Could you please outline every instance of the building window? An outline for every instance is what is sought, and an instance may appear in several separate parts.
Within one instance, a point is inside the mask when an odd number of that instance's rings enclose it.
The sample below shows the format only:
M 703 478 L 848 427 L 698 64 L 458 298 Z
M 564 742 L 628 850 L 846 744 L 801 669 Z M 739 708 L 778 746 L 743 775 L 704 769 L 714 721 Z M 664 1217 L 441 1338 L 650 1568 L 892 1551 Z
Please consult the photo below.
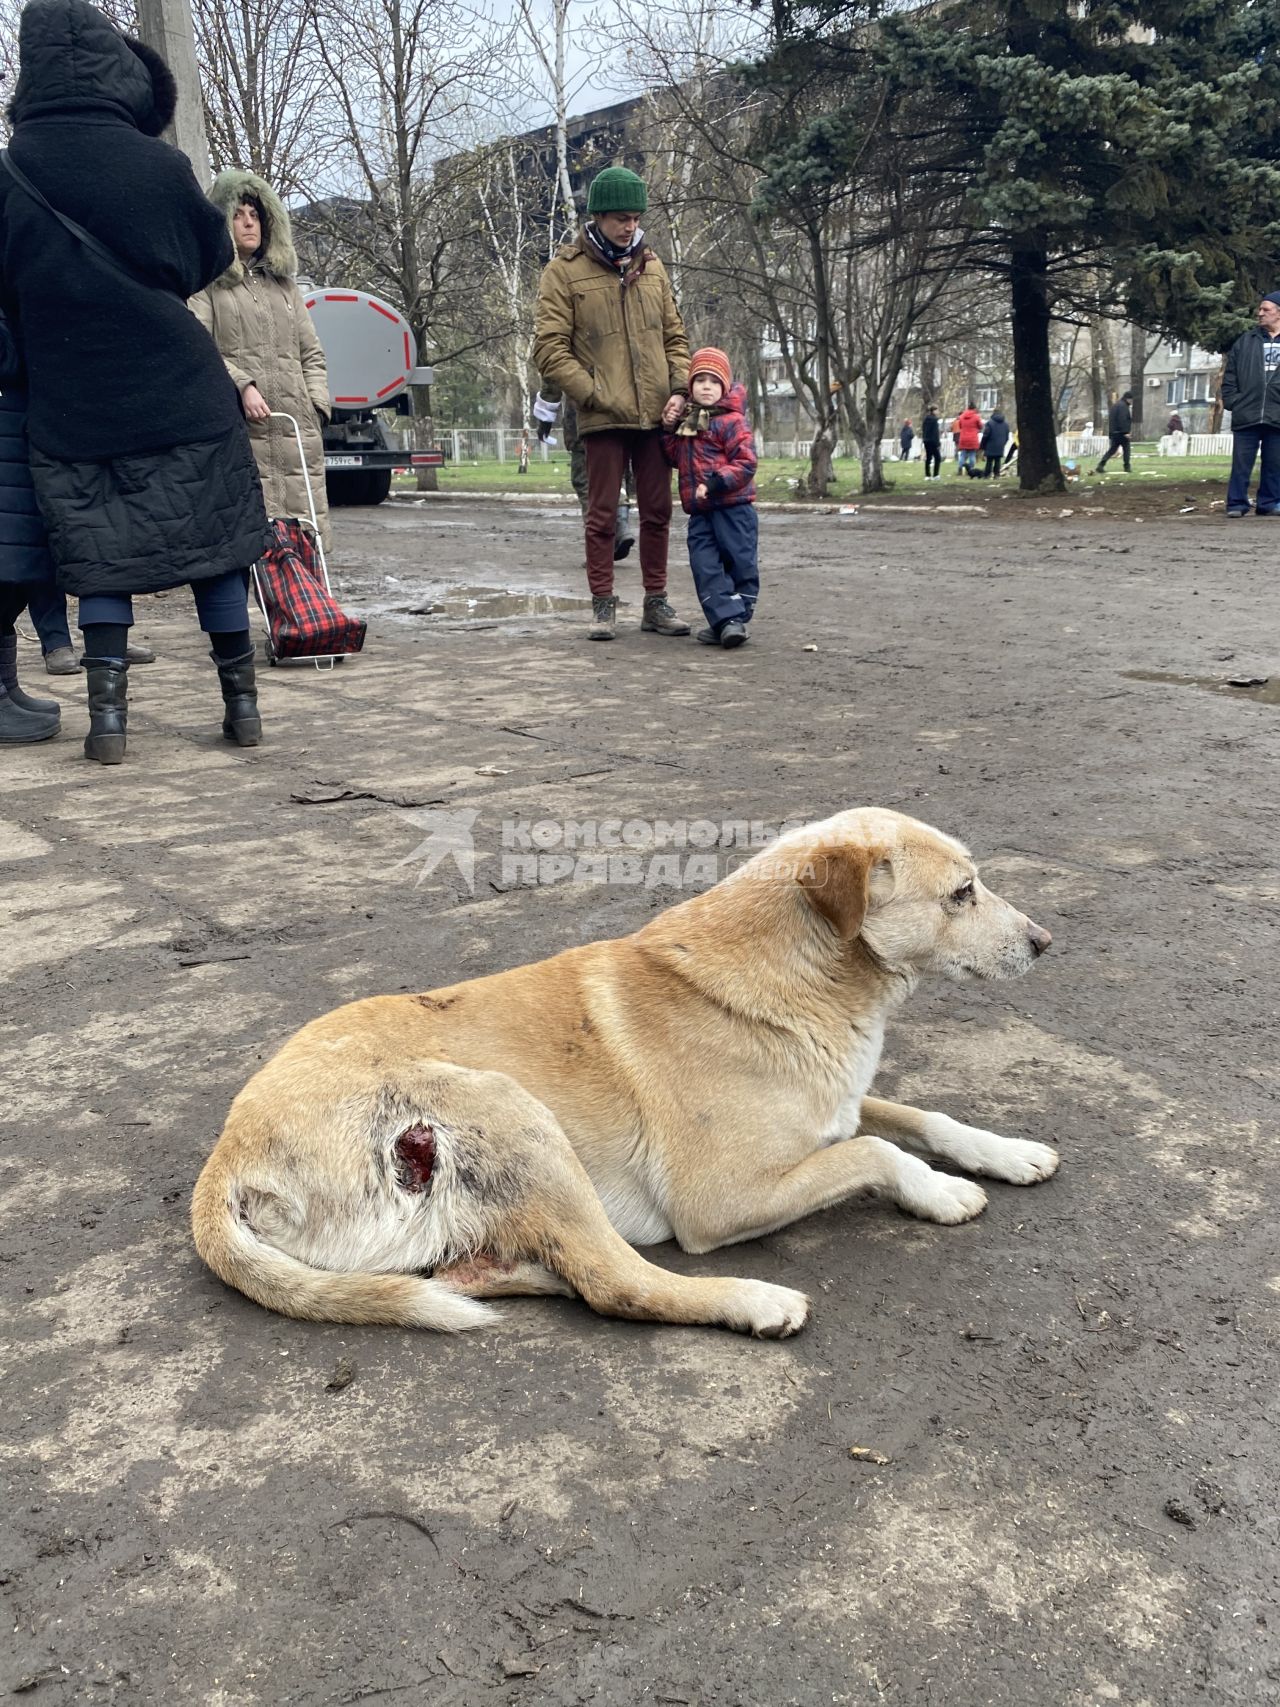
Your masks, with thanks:
M 1166 403 L 1173 406 L 1180 405 L 1186 398 L 1186 383 L 1185 376 L 1179 375 L 1167 381 L 1166 386 Z
M 994 387 L 980 387 L 976 389 L 975 398 L 976 406 L 980 412 L 987 413 L 996 407 L 998 400 L 998 390 Z
M 1188 375 L 1186 401 L 1207 401 L 1209 396 L 1209 381 L 1207 372 Z

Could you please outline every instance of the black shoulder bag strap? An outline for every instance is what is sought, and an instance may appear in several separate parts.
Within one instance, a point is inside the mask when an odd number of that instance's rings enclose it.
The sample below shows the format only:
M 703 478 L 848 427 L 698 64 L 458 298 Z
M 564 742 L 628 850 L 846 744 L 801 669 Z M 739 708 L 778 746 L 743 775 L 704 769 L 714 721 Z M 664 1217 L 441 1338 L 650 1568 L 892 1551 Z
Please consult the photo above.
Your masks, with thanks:
M 122 258 L 69 217 L 52 205 L 43 194 L 26 176 L 12 159 L 7 150 L 0 150 L 0 163 L 21 190 L 63 225 L 65 229 L 95 256 L 120 276 L 147 288 L 160 289 L 154 280 L 135 270 Z

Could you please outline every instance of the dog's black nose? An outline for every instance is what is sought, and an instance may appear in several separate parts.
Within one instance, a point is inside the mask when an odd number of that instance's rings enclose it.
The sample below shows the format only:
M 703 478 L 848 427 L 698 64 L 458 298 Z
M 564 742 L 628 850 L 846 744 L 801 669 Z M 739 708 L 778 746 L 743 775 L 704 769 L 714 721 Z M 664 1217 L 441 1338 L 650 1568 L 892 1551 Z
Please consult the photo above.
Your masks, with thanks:
M 1051 933 L 1031 921 L 1028 921 L 1028 934 L 1033 951 L 1037 957 L 1044 953 L 1052 943 Z

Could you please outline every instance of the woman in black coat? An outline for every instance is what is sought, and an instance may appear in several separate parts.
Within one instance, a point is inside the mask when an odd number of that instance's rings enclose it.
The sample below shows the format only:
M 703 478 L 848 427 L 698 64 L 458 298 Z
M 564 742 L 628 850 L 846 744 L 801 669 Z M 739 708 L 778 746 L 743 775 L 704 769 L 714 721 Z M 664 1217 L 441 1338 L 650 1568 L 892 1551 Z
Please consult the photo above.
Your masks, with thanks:
M 128 629 L 132 621 L 131 596 L 190 583 L 222 683 L 225 735 L 246 746 L 260 739 L 247 601 L 248 568 L 265 549 L 267 526 L 258 475 L 235 386 L 208 335 L 186 308 L 186 300 L 222 274 L 233 257 L 225 219 L 204 196 L 184 155 L 157 139 L 173 114 L 174 80 L 157 55 L 127 38 L 85 0 L 31 0 L 20 17 L 18 82 L 8 113 L 14 127 L 8 155 L 37 191 L 111 253 L 104 256 L 83 242 L 0 168 L 0 300 L 21 342 L 29 379 L 31 468 L 61 589 L 79 596 L 91 719 L 85 754 L 104 763 L 120 762 L 125 746 Z
M 23 744 L 48 739 L 59 731 L 60 709 L 56 701 L 35 698 L 25 693 L 18 685 L 16 620 L 34 594 L 52 590 L 54 570 L 30 475 L 26 430 L 26 400 L 20 356 L 6 321 L 0 314 L 0 744 Z

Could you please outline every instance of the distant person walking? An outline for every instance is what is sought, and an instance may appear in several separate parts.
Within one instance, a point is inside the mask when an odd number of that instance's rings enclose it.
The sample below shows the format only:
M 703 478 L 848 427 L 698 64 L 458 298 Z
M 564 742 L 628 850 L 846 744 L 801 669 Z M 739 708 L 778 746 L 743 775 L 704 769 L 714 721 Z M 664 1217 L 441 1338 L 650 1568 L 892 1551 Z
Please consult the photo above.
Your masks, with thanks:
M 900 461 L 909 461 L 915 436 L 911 421 L 908 417 L 904 422 L 899 434 Z
M 1221 389 L 1223 408 L 1231 413 L 1233 456 L 1228 488 L 1226 516 L 1239 519 L 1250 514 L 1249 486 L 1255 461 L 1261 452 L 1261 473 L 1255 504 L 1259 516 L 1275 514 L 1280 505 L 1280 290 L 1263 297 L 1257 309 L 1257 325 L 1241 335 L 1230 348 L 1224 367 Z
M 983 429 L 979 447 L 985 458 L 985 466 L 981 473 L 982 478 L 990 479 L 1000 474 L 1004 453 L 1011 435 L 1009 426 L 1002 412 L 996 408 Z
M 942 428 L 940 421 L 933 407 L 929 404 L 922 419 L 921 428 L 921 437 L 924 459 L 924 476 L 926 480 L 940 478 Z
M 1108 462 L 1118 450 L 1122 452 L 1124 471 L 1131 472 L 1132 391 L 1127 391 L 1111 405 L 1108 419 L 1109 447 L 1094 470 L 1095 474 L 1103 473 Z
M 983 422 L 974 402 L 970 400 L 955 422 L 953 428 L 957 450 L 957 473 L 966 472 L 971 479 L 977 475 L 976 461 L 983 430 Z
M 587 224 L 542 270 L 535 314 L 534 360 L 539 374 L 561 390 L 578 408 L 578 429 L 586 448 L 588 487 L 586 534 L 588 580 L 592 596 L 591 640 L 613 640 L 618 612 L 613 580 L 617 509 L 627 460 L 634 470 L 640 526 L 640 562 L 644 593 L 641 630 L 675 637 L 690 633 L 667 599 L 667 554 L 672 506 L 671 471 L 663 452 L 661 429 L 673 427 L 687 400 L 689 345 L 665 268 L 645 242 L 640 222 L 648 206 L 644 180 L 626 168 L 614 166 L 599 172 L 589 187 Z
M 0 294 L 27 363 L 32 476 L 61 590 L 78 595 L 90 718 L 85 756 L 102 764 L 120 763 L 126 751 L 128 642 L 133 596 L 189 584 L 222 686 L 224 735 L 243 747 L 261 738 L 247 602 L 248 570 L 266 545 L 267 527 L 261 487 L 237 393 L 211 340 L 189 313 L 185 301 L 223 272 L 234 252 L 224 219 L 205 197 L 184 154 L 158 139 L 175 111 L 176 85 L 159 55 L 126 37 L 85 0 L 35 0 L 22 11 L 9 159 L 22 176 L 0 172 Z M 68 229 L 58 214 L 87 231 L 88 244 Z

